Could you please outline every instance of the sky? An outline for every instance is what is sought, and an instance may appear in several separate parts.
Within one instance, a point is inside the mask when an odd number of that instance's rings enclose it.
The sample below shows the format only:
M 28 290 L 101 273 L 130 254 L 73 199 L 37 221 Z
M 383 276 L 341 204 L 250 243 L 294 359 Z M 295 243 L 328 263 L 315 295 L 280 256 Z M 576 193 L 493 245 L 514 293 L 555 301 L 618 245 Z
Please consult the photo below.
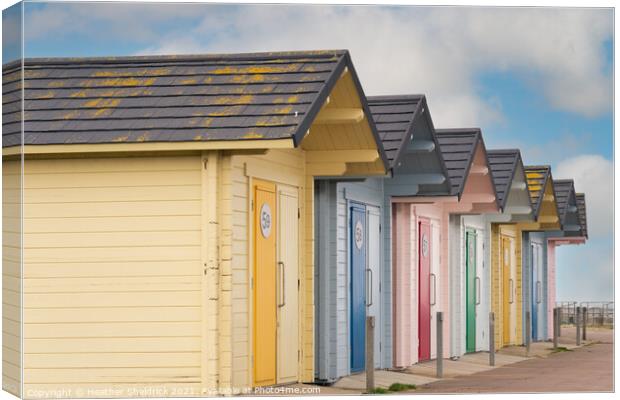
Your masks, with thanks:
M 30 2 L 24 4 L 24 53 L 26 57 L 143 55 L 150 54 L 216 53 L 327 49 L 349 49 L 366 95 L 425 93 L 436 128 L 481 127 L 487 148 L 520 148 L 525 164 L 551 164 L 554 179 L 573 178 L 578 192 L 586 192 L 590 240 L 584 245 L 558 248 L 558 301 L 604 301 L 613 299 L 613 14 L 611 9 L 441 7 L 395 6 L 254 5 L 135 3 L 92 3 Z M 19 10 L 4 10 L 3 15 L 3 63 L 20 56 Z

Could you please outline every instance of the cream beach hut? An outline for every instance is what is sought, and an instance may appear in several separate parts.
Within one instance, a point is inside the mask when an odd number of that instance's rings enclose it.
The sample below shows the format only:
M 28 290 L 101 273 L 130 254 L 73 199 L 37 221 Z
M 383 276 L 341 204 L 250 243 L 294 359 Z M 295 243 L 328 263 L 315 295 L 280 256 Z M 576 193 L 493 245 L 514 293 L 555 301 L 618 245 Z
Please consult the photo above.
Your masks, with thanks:
M 314 377 L 314 182 L 317 177 L 385 175 L 386 171 L 379 139 L 348 51 L 306 51 L 273 53 L 182 56 L 24 59 L 3 66 L 3 171 L 4 317 L 3 386 L 18 396 L 34 397 L 38 391 L 69 390 L 77 397 L 132 397 L 153 389 L 155 396 L 196 396 L 271 384 L 312 381 Z

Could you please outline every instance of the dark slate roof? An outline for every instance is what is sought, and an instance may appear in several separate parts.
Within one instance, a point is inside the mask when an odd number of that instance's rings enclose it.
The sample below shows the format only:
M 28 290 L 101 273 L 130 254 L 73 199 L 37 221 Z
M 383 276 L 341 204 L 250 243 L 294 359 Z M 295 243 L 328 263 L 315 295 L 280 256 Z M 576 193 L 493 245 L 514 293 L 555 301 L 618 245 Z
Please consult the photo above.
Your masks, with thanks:
M 508 198 L 508 194 L 518 166 L 523 165 L 519 149 L 500 149 L 498 150 L 487 150 L 487 154 L 489 165 L 498 199 L 501 208 L 504 209 Z
M 393 167 L 396 161 L 406 139 L 411 133 L 414 126 L 413 122 L 420 106 L 424 103 L 424 95 L 408 95 L 406 96 L 369 96 L 368 99 L 369 106 L 387 157 L 391 167 Z
M 464 189 L 466 178 L 470 169 L 478 142 L 482 140 L 481 131 L 477 128 L 469 129 L 437 129 L 436 134 L 441 152 L 446 165 L 452 189 L 452 195 L 457 195 L 460 197 Z
M 535 218 L 538 218 L 543 200 L 546 184 L 551 184 L 553 190 L 553 182 L 551 174 L 551 167 L 547 165 L 543 166 L 525 166 L 525 171 L 528 189 L 529 191 Z M 555 202 L 557 210 L 557 199 Z
M 586 202 L 585 198 L 585 194 L 581 193 L 577 193 L 576 196 L 580 223 L 583 236 L 587 238 L 588 237 L 587 224 Z
M 360 93 L 364 113 L 371 114 L 347 50 L 314 51 L 240 54 L 74 58 L 37 58 L 24 60 L 24 124 L 26 145 L 131 142 L 168 142 L 292 138 L 298 145 L 346 67 L 349 71 Z M 3 147 L 19 145 L 20 140 L 21 60 L 3 65 Z M 378 144 L 379 140 L 374 124 L 369 122 Z
M 571 194 L 571 192 L 574 192 L 574 182 L 572 179 L 558 180 L 553 179 L 553 184 L 556 202 L 560 219 L 563 225 L 564 224 L 569 203 Z

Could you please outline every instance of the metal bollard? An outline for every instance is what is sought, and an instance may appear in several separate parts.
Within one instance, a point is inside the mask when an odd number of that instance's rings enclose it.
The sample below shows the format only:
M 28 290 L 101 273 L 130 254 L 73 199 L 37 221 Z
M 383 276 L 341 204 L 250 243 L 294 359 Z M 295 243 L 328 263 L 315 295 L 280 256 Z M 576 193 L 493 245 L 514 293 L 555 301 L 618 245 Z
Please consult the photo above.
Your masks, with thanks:
M 374 379 L 374 338 L 375 316 L 366 316 L 366 341 L 365 345 L 366 347 L 365 351 L 366 377 L 366 389 L 368 393 L 371 393 L 375 386 Z
M 437 378 L 443 378 L 443 312 L 437 312 L 437 316 L 436 337 L 437 344 L 436 357 L 436 374 Z
M 553 348 L 556 349 L 558 348 L 559 324 L 559 310 L 557 307 L 553 309 Z
M 495 334 L 495 320 L 494 313 L 490 311 L 489 316 L 489 365 L 494 367 L 495 363 L 495 340 L 494 342 Z
M 525 330 L 526 332 L 525 336 L 526 356 L 529 356 L 530 352 L 531 332 L 531 322 L 530 311 L 526 311 L 526 326 Z
M 575 313 L 576 313 L 575 317 L 576 335 L 576 345 L 580 347 L 581 342 L 580 327 L 581 318 L 580 317 L 580 307 L 576 307 Z
M 582 310 L 583 321 L 582 328 L 582 338 L 585 342 L 586 339 L 586 335 L 587 319 L 587 307 L 583 307 Z
M 562 307 L 558 307 L 558 337 L 562 336 L 561 335 L 561 331 L 562 317 Z

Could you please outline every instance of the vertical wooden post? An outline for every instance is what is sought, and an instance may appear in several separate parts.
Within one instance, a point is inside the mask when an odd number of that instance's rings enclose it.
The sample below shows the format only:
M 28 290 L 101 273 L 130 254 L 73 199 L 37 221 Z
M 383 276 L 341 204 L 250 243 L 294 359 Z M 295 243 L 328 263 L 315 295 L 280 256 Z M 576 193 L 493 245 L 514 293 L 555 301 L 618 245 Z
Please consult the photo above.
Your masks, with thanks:
M 437 348 L 436 353 L 436 374 L 437 378 L 443 378 L 443 312 L 437 312 L 437 316 L 436 339 L 437 345 L 436 343 Z
M 489 315 L 489 363 L 490 367 L 495 365 L 495 317 L 493 312 L 490 312 Z
M 371 393 L 375 386 L 374 379 L 374 338 L 375 316 L 366 316 L 366 329 L 365 358 L 366 380 L 366 389 L 367 393 Z
M 587 313 L 587 307 L 583 307 L 582 310 L 583 321 L 582 338 L 585 342 L 586 338 L 586 335 L 587 319 L 588 318 Z
M 202 316 L 201 331 L 202 337 L 201 378 L 203 393 L 218 389 L 219 357 L 219 324 L 212 323 L 219 320 L 219 283 L 220 279 L 219 262 L 219 222 L 218 207 L 220 154 L 216 150 L 202 153 L 201 160 L 201 239 L 202 283 Z
M 580 325 L 580 307 L 575 307 L 575 316 L 576 336 L 576 345 L 580 347 L 581 342 Z
M 526 326 L 525 331 L 526 329 L 525 340 L 526 352 L 526 356 L 529 356 L 530 352 L 531 332 L 531 316 L 530 311 L 526 311 Z
M 558 307 L 557 306 L 558 312 L 558 322 L 557 327 L 558 337 L 562 336 L 561 335 L 562 314 L 562 306 Z
M 557 307 L 553 309 L 553 348 L 556 349 L 558 348 L 558 338 L 559 334 L 558 330 L 559 326 L 559 310 Z

